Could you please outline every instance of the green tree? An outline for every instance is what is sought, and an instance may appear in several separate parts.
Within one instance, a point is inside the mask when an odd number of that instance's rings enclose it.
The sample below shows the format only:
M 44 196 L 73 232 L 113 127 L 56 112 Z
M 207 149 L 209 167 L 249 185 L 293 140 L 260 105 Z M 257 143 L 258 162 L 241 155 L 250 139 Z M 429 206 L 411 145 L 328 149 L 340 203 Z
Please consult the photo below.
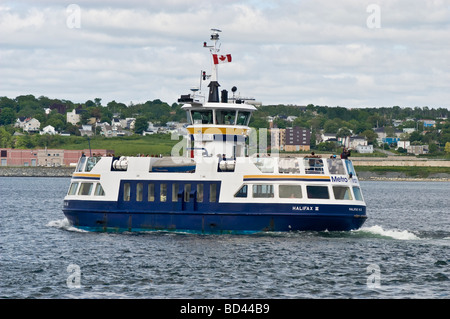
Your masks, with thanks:
M 13 143 L 13 139 L 12 134 L 8 132 L 5 128 L 6 127 L 1 126 L 0 129 L 0 147 L 7 148 L 8 148 L 12 147 Z
M 373 145 L 375 145 L 377 140 L 378 135 L 372 130 L 369 129 L 362 132 L 361 135 L 367 138 L 368 142 L 368 144 Z
M 9 108 L 4 108 L 1 110 L 0 117 L 0 125 L 7 125 L 12 124 L 14 123 L 16 119 L 16 115 L 14 110 L 8 107 Z
M 142 134 L 148 127 L 148 120 L 144 117 L 140 116 L 142 117 L 138 117 L 135 122 L 135 130 L 134 128 L 135 134 Z
M 449 154 L 450 154 L 450 142 L 447 142 L 445 145 L 444 151 Z

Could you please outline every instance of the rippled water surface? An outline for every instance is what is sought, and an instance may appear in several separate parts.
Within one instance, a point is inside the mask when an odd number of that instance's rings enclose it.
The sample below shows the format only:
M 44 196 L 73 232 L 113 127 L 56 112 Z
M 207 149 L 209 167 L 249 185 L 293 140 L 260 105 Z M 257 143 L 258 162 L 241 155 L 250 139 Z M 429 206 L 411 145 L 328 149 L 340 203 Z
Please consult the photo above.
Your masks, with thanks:
M 436 182 L 361 182 L 370 217 L 362 229 L 350 232 L 310 232 L 272 233 L 256 235 L 198 235 L 162 232 L 113 234 L 84 232 L 71 228 L 67 223 L 61 209 L 70 180 L 66 178 L 4 178 L 0 179 L 0 298 L 272 298 L 450 298 L 450 183 Z

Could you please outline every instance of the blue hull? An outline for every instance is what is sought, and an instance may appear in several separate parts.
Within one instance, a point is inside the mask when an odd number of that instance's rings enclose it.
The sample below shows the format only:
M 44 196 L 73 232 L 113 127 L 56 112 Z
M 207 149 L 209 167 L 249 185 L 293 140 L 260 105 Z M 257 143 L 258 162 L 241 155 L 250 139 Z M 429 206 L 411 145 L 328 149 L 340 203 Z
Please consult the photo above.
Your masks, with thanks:
M 360 228 L 366 220 L 365 206 L 319 205 L 310 205 L 312 210 L 307 206 L 299 206 L 299 210 L 293 212 L 292 204 L 271 204 L 271 210 L 266 209 L 268 204 L 264 204 L 264 209 L 259 209 L 257 204 L 244 204 L 240 210 L 232 209 L 225 204 L 222 209 L 214 211 L 158 211 L 130 210 L 126 211 L 113 209 L 114 204 L 104 204 L 102 209 L 92 204 L 90 209 L 80 202 L 76 203 L 72 202 L 67 204 L 63 211 L 72 226 L 89 231 L 117 232 L 128 231 L 154 231 L 158 230 L 197 233 L 214 234 L 230 233 L 241 234 L 271 231 L 279 232 L 292 231 L 347 231 Z M 318 213 L 314 207 L 318 207 Z

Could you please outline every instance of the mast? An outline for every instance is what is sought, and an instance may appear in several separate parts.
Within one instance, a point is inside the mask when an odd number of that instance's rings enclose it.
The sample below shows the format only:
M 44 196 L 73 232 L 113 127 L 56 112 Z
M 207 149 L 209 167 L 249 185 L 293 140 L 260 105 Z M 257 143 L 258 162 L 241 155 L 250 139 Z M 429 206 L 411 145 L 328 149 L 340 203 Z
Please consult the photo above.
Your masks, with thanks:
M 221 49 L 217 47 L 217 43 L 219 40 L 219 33 L 222 30 L 215 29 L 211 29 L 212 32 L 211 37 L 211 41 L 213 41 L 213 46 L 207 46 L 205 41 L 204 46 L 210 49 L 211 54 L 213 58 L 212 67 L 211 80 L 208 86 L 209 88 L 209 93 L 208 102 L 212 102 L 217 103 L 219 102 L 219 89 L 220 85 L 218 82 L 218 65 L 214 61 L 214 57 Z

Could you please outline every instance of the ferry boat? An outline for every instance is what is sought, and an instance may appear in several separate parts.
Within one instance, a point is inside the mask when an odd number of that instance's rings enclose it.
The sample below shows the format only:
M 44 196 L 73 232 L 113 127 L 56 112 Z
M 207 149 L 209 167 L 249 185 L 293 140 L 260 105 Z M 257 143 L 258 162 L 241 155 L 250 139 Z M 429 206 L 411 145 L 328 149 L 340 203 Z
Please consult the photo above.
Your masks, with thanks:
M 90 231 L 169 231 L 203 233 L 243 233 L 305 231 L 347 231 L 357 229 L 366 221 L 366 206 L 357 176 L 350 160 L 332 157 L 323 158 L 318 156 L 282 157 L 271 154 L 251 153 L 249 146 L 250 118 L 258 103 L 235 95 L 236 89 L 232 88 L 233 97 L 228 97 L 228 90 L 222 90 L 219 98 L 218 66 L 225 62 L 231 62 L 231 55 L 220 55 L 218 44 L 220 30 L 212 29 L 212 45 L 202 44 L 212 54 L 212 71 L 209 76 L 202 70 L 200 84 L 209 80 L 208 95 L 202 95 L 201 88 L 194 88 L 190 94 L 182 95 L 179 100 L 187 114 L 188 122 L 184 156 L 176 152 L 169 157 L 94 157 L 81 157 L 73 174 L 68 192 L 64 199 L 63 211 L 72 227 Z

